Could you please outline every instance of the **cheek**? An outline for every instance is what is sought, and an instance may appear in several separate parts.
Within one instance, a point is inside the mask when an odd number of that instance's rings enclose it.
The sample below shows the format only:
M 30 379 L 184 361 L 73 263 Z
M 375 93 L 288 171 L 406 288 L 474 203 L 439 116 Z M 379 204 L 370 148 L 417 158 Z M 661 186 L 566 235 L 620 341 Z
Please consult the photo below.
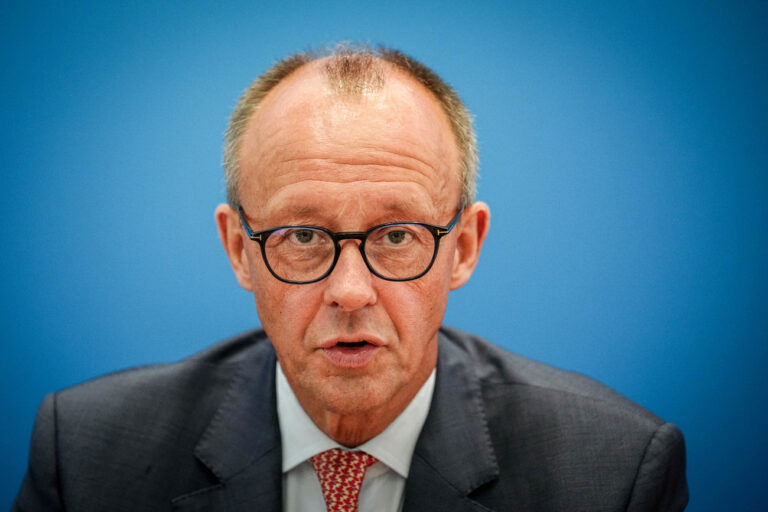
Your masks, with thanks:
M 436 330 L 442 322 L 450 290 L 450 283 L 455 246 L 451 240 L 447 240 L 440 246 L 437 258 L 427 274 L 416 280 L 399 283 L 389 283 L 395 285 L 389 288 L 390 293 L 386 294 L 387 309 L 393 317 L 395 312 L 401 321 L 397 322 L 401 337 L 410 337 L 408 332 L 402 329 L 414 329 L 419 326 L 419 333 L 422 337 L 428 333 L 424 331 Z
M 266 279 L 257 281 L 254 291 L 254 294 L 257 310 L 263 326 L 268 332 L 272 331 L 289 332 L 294 331 L 303 324 L 305 318 L 311 317 L 312 311 L 312 302 L 303 289 L 288 289 L 292 285 L 287 285 L 276 280 L 271 275 Z
M 258 314 L 262 326 L 277 352 L 277 357 L 285 373 L 290 376 L 301 374 L 306 370 L 310 360 L 311 352 L 307 350 L 305 341 L 307 332 L 311 324 L 317 309 L 303 287 L 288 285 L 277 280 L 272 275 L 262 276 L 255 289 L 254 295 Z
M 403 340 L 410 340 L 414 343 L 424 344 L 424 340 L 431 339 L 441 324 L 446 304 L 448 290 L 439 274 L 431 275 L 431 273 L 415 281 L 394 283 L 386 293 L 381 293 L 380 298 L 388 314 L 398 330 L 399 337 Z
M 433 266 L 427 274 L 415 282 L 420 287 L 413 293 L 420 294 L 424 298 L 427 303 L 426 314 L 432 316 L 436 315 L 440 318 L 437 319 L 438 323 L 442 322 L 443 316 L 447 303 L 450 287 L 454 249 L 453 244 L 447 243 L 440 246 L 440 251 L 436 260 Z
M 263 328 L 274 343 L 284 344 L 301 339 L 300 333 L 305 330 L 316 309 L 315 305 L 317 293 L 313 293 L 313 285 L 292 285 L 278 281 L 260 260 L 254 264 L 250 265 L 256 309 Z

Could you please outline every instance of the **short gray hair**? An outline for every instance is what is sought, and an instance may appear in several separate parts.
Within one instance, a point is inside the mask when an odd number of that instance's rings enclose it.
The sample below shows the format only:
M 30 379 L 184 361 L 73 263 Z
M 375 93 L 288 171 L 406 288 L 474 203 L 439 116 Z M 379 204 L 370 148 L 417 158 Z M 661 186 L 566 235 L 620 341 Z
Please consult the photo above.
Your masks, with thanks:
M 250 85 L 240 97 L 233 111 L 226 131 L 223 157 L 227 199 L 230 205 L 235 208 L 240 206 L 239 195 L 240 177 L 239 150 L 250 119 L 268 93 L 279 83 L 302 66 L 319 59 L 329 57 L 325 67 L 326 78 L 343 94 L 355 94 L 365 90 L 376 90 L 383 87 L 386 73 L 380 65 L 381 61 L 389 63 L 420 83 L 432 92 L 441 105 L 448 118 L 455 137 L 460 156 L 462 188 L 459 207 L 463 207 L 472 203 L 475 199 L 478 164 L 478 154 L 472 116 L 455 91 L 433 71 L 424 64 L 397 50 L 383 47 L 372 48 L 366 45 L 344 43 L 322 51 L 296 53 L 276 63 Z

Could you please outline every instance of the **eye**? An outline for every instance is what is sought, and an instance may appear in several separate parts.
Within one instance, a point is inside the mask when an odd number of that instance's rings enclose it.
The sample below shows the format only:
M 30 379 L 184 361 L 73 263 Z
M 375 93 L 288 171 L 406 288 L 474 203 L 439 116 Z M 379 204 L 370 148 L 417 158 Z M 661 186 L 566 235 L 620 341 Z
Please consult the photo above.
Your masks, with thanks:
M 401 248 L 410 247 L 413 243 L 417 241 L 418 235 L 412 227 L 404 225 L 392 225 L 380 228 L 371 233 L 369 240 L 370 245 L 377 245 L 383 248 Z
M 400 245 L 406 243 L 412 235 L 408 232 L 403 230 L 393 230 L 386 233 L 386 238 L 387 242 L 393 245 Z
M 291 241 L 301 245 L 306 245 L 311 243 L 316 239 L 316 234 L 313 230 L 305 229 L 297 229 L 291 231 L 288 236 Z

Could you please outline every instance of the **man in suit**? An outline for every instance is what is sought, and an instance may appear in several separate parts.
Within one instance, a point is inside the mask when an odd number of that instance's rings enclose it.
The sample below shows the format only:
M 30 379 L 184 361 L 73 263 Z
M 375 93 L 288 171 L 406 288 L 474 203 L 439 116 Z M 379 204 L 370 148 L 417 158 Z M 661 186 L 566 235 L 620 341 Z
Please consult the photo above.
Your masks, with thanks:
M 186 511 L 289 510 L 445 511 L 530 510 L 682 510 L 687 502 L 684 441 L 678 429 L 592 380 L 526 360 L 461 331 L 441 327 L 449 292 L 465 284 L 474 270 L 489 224 L 489 208 L 473 199 L 477 160 L 470 115 L 453 90 L 428 68 L 395 50 L 343 47 L 328 55 L 297 54 L 276 64 L 245 91 L 233 113 L 227 134 L 225 162 L 228 202 L 215 210 L 219 234 L 239 284 L 253 293 L 262 328 L 221 343 L 179 363 L 128 370 L 45 397 L 36 420 L 28 471 L 13 510 L 179 510 Z

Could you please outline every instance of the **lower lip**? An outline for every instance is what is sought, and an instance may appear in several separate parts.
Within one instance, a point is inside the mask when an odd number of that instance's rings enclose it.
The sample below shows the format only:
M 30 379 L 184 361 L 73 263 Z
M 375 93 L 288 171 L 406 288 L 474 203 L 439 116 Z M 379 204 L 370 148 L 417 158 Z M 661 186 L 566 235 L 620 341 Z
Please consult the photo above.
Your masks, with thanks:
M 360 368 L 365 366 L 372 360 L 379 348 L 379 347 L 368 343 L 359 347 L 350 347 L 338 345 L 322 349 L 325 355 L 334 365 L 344 368 Z

